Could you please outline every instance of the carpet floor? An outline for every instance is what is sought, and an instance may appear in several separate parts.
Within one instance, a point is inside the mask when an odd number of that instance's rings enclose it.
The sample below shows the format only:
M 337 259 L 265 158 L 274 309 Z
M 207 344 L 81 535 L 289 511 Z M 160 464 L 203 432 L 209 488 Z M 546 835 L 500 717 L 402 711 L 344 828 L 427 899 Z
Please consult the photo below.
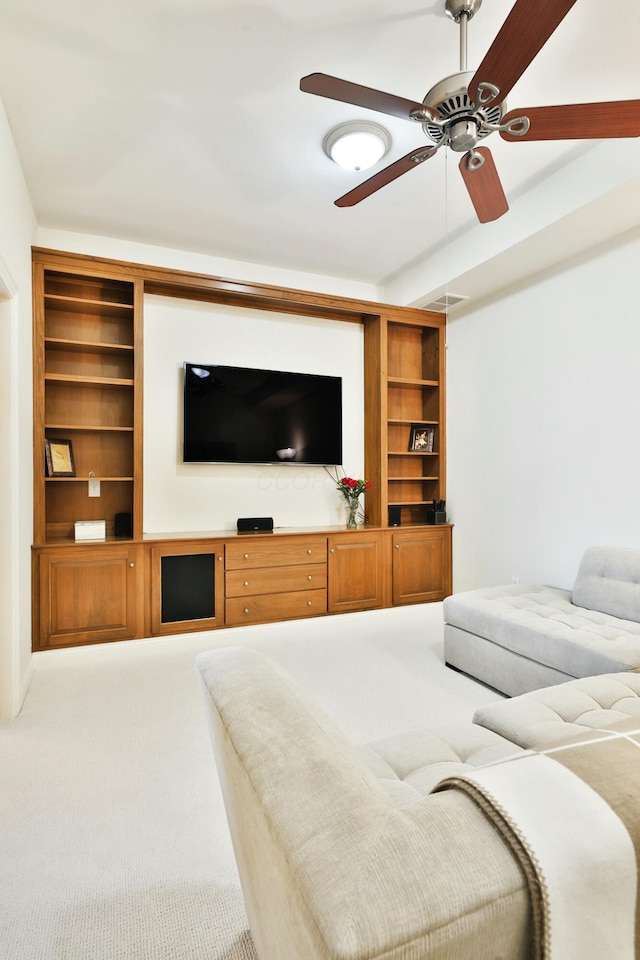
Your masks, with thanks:
M 36 654 L 33 680 L 20 716 L 0 726 L 0 958 L 15 960 L 256 960 L 245 913 L 193 663 L 195 653 L 218 646 L 243 645 L 262 650 L 288 670 L 324 707 L 351 739 L 361 742 L 399 731 L 469 720 L 477 706 L 498 699 L 498 695 L 443 666 L 441 603 L 133 642 Z

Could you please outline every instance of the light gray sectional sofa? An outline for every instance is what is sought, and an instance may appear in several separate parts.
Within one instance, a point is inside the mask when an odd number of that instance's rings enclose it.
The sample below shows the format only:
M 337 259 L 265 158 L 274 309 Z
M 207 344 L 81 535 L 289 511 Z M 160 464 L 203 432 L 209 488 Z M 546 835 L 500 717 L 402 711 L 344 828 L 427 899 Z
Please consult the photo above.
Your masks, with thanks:
M 447 664 L 511 696 L 575 678 L 614 672 L 640 670 L 640 549 L 597 546 L 586 550 L 572 591 L 544 586 L 511 585 L 487 588 L 454 594 L 443 602 L 445 658 Z
M 251 930 L 259 960 L 531 960 L 532 956 L 532 903 L 522 865 L 483 812 L 466 794 L 455 789 L 429 793 L 445 776 L 458 776 L 570 735 L 605 729 L 640 715 L 640 675 L 626 673 L 582 679 L 483 707 L 471 723 L 407 733 L 356 748 L 324 713 L 274 662 L 250 649 L 226 647 L 198 655 L 197 665 Z

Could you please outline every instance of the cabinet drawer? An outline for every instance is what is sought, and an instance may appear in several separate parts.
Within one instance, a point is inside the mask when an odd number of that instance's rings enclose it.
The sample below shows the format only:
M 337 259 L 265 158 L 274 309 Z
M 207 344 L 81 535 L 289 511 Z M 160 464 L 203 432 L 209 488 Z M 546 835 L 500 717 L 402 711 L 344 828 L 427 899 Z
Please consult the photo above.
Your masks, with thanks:
M 226 626 L 232 626 L 249 623 L 284 620 L 324 614 L 327 610 L 327 591 L 323 590 L 309 590 L 243 598 L 226 599 Z
M 245 571 L 228 571 L 225 577 L 226 597 L 236 597 L 319 589 L 326 589 L 327 583 L 327 570 L 325 564 L 305 564 L 305 565 L 280 568 L 257 568 Z
M 327 563 L 327 537 L 307 537 L 283 542 L 279 539 L 235 542 L 226 544 L 225 557 L 225 566 L 227 570 L 239 570 L 257 567 L 285 566 L 298 564 L 319 563 Z

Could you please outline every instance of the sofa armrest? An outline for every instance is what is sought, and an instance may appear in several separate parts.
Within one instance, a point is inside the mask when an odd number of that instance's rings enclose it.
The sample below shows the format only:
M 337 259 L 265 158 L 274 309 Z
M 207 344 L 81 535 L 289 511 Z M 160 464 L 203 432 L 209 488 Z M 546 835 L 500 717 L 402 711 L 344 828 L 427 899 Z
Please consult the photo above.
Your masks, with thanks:
M 197 664 L 250 925 L 260 960 L 361 960 L 365 958 L 446 960 L 452 956 L 452 940 L 459 946 L 457 956 L 473 956 L 475 960 L 492 960 L 500 954 L 518 960 L 528 957 L 529 900 L 520 868 L 482 813 L 463 794 L 453 791 L 425 797 L 408 807 L 396 809 L 355 749 L 324 713 L 272 660 L 250 649 L 228 647 L 198 655 Z

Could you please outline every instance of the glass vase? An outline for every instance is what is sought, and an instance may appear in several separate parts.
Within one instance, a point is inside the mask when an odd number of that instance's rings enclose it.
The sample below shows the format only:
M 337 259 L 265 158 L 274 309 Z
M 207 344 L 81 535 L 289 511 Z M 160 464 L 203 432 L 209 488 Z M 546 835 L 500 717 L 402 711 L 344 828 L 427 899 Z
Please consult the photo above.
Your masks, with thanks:
M 346 529 L 356 529 L 357 525 L 357 515 L 359 504 L 358 499 L 346 499 Z

